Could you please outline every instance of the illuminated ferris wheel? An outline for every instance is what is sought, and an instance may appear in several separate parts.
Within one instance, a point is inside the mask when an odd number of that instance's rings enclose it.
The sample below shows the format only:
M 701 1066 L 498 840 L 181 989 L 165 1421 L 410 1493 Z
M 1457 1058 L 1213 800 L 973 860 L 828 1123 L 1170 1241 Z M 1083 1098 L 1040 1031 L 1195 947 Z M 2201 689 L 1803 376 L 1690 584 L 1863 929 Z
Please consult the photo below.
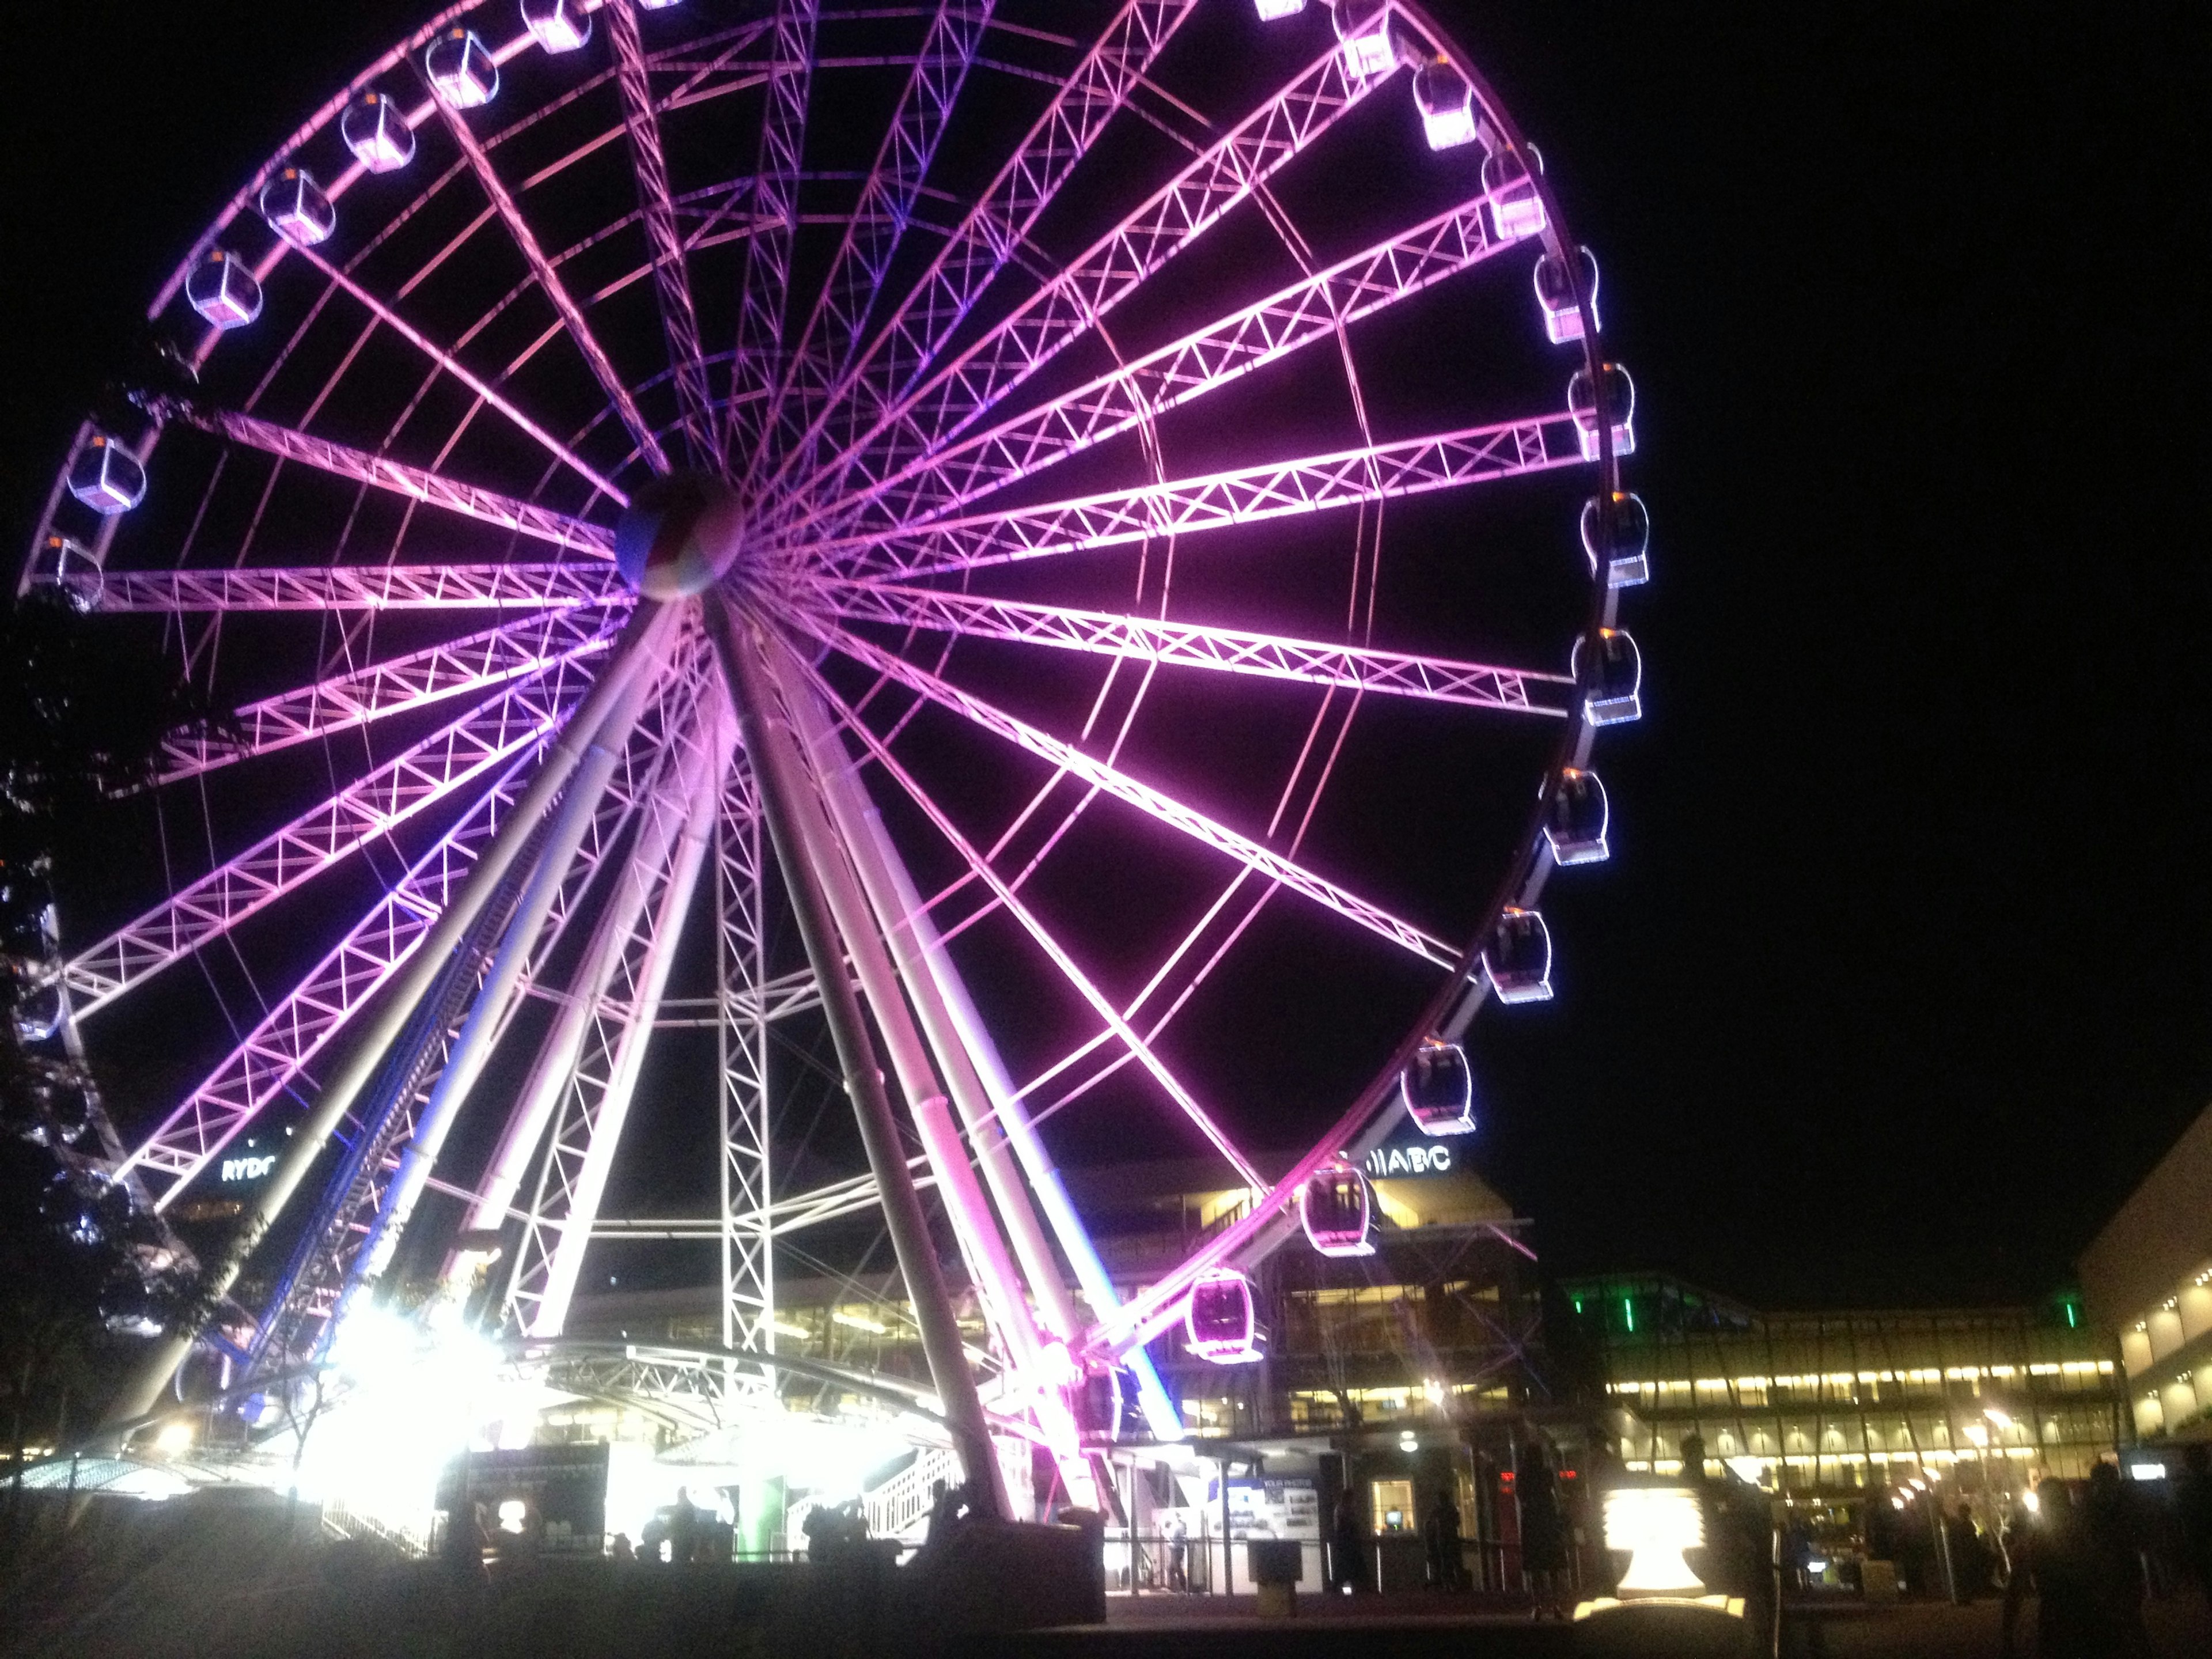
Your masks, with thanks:
M 1540 160 L 1462 52 L 1418 7 L 1379 0 L 821 5 L 488 0 L 441 12 L 329 99 L 211 225 L 151 309 L 178 349 L 131 416 L 87 423 L 54 489 L 26 576 L 171 653 L 227 720 L 173 734 L 149 794 L 161 837 L 137 912 L 58 946 L 24 1035 L 103 1053 L 143 1005 L 219 1042 L 105 1167 L 142 1210 L 169 1218 L 251 1141 L 276 1158 L 238 1224 L 274 1230 L 229 1344 L 248 1367 L 308 1361 L 404 1258 L 503 1331 L 558 1338 L 643 1103 L 682 1096 L 712 1124 L 726 1347 L 774 1354 L 777 1240 L 880 1203 L 956 1445 L 1018 1419 L 1066 1464 L 1080 1377 L 1127 1366 L 1152 1434 L 1182 1432 L 1144 1346 L 1170 1332 L 1224 1364 L 1255 1355 L 1250 1268 L 1292 1237 L 1333 1255 L 1369 1249 L 1362 1157 L 1408 1116 L 1431 1136 L 1473 1128 L 1479 1066 L 1464 1042 L 1480 1006 L 1548 999 L 1553 944 L 1536 902 L 1553 868 L 1607 857 L 1607 802 L 1589 754 L 1596 727 L 1637 718 L 1641 665 L 1615 603 L 1646 577 L 1644 511 L 1619 472 L 1633 441 L 1632 385 L 1601 353 L 1595 262 L 1567 235 Z M 1259 1194 L 1243 1218 L 1123 1303 L 1055 1173 L 1063 1146 L 1211 1149 Z M 827 1024 L 868 1169 L 795 1190 L 779 1162 L 777 1024 Z M 985 1407 L 951 1315 L 917 1185 L 932 1188 L 989 1324 Z M 185 1357 L 179 1331 L 150 1339 L 142 1405 Z M 1300 1123 L 1310 1145 L 1272 1182 L 1244 1148 L 1277 1145 Z M 706 1042 L 712 1061 L 653 1070 L 674 1044 Z

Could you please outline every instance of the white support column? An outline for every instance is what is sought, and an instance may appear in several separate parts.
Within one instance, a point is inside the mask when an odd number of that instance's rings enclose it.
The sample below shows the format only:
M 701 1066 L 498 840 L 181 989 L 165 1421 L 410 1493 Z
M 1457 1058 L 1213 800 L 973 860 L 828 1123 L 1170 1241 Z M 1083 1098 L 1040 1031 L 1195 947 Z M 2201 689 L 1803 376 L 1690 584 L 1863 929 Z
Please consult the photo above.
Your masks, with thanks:
M 697 890 L 719 793 L 711 785 L 730 758 L 730 723 L 717 714 L 707 775 L 690 771 L 690 811 L 677 841 L 634 981 L 628 1016 L 611 1054 L 583 1155 L 569 1183 L 557 1242 L 546 1257 L 544 1287 L 529 1317 L 530 1336 L 560 1336 L 591 1240 L 591 1232 L 630 1109 L 653 1030 L 688 911 Z M 564 1176 L 565 1138 L 556 1133 L 545 1170 Z M 589 1064 L 575 1074 L 576 1103 L 585 1107 L 592 1089 Z
M 720 1253 L 723 1343 L 726 1347 L 773 1353 L 775 1348 L 767 1008 L 762 882 L 762 826 L 757 790 L 744 757 L 735 755 L 722 787 L 721 807 L 715 823 L 714 865 L 716 881 Z

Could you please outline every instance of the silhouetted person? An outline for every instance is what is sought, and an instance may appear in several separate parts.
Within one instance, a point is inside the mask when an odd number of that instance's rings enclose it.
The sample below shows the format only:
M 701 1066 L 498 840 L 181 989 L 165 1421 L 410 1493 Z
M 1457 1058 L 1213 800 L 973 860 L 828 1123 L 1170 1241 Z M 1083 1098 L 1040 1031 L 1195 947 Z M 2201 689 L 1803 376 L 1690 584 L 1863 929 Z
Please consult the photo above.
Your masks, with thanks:
M 2098 1595 L 2118 1635 L 2123 1654 L 2148 1656 L 2151 1650 L 2143 1613 L 2145 1589 L 2143 1553 L 2147 1533 L 2135 1500 L 2115 1464 L 2100 1462 L 2092 1470 L 2085 1507 L 2086 1536 L 2093 1559 Z
M 966 1482 L 952 1486 L 941 1478 L 932 1484 L 933 1500 L 923 1547 L 941 1546 L 974 1510 L 973 1492 Z M 865 1537 L 865 1520 L 861 1528 Z
M 618 1562 L 634 1562 L 636 1558 L 635 1549 L 628 1534 L 618 1531 L 613 1534 L 610 1549 L 611 1559 Z
M 1333 1583 L 1343 1591 L 1353 1592 L 1365 1588 L 1364 1545 L 1358 1504 L 1352 1490 L 1347 1487 L 1339 1494 L 1333 1521 L 1330 1550 Z
M 1439 1488 L 1432 1499 L 1424 1528 L 1430 1583 L 1436 1588 L 1455 1591 L 1462 1587 L 1463 1564 L 1459 1511 L 1455 1496 L 1448 1488 Z
M 1531 1619 L 1540 1619 L 1547 1613 L 1564 1620 L 1567 1615 L 1564 1603 L 1568 1564 L 1566 1532 L 1556 1480 L 1545 1449 L 1537 1442 L 1523 1447 L 1514 1483 L 1519 1510 L 1522 1557 L 1532 1594 Z
M 2182 1574 L 2212 1603 L 2212 1449 L 2201 1441 L 2187 1444 L 2183 1453 L 2183 1472 L 2175 1493 L 2177 1547 Z
M 698 1515 L 689 1497 L 687 1487 L 679 1486 L 669 1516 L 667 1532 L 672 1564 L 688 1564 L 692 1560 L 697 1540 Z
M 1170 1592 L 1182 1593 L 1188 1589 L 1187 1560 L 1188 1529 L 1180 1515 L 1171 1515 L 1167 1521 L 1164 1530 L 1167 1559 L 1167 1588 Z
M 2037 1488 L 2039 1509 L 2021 1532 L 2002 1606 L 2002 1650 L 2008 1659 L 2014 1653 L 2014 1633 L 2020 1607 L 2031 1593 L 2037 1600 L 2037 1653 L 2039 1659 L 2116 1659 L 2124 1652 L 2119 1628 L 2100 1592 L 2100 1573 L 2084 1516 L 2075 1512 L 2069 1487 L 2061 1480 L 2047 1479 Z

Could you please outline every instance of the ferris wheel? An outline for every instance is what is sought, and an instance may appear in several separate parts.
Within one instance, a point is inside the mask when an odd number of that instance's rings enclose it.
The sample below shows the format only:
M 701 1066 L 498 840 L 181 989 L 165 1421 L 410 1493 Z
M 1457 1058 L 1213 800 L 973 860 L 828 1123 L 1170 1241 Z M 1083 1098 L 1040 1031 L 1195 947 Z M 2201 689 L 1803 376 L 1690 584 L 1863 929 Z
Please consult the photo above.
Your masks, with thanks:
M 520 1335 L 560 1336 L 643 1102 L 679 1097 L 712 1124 L 725 1347 L 775 1355 L 776 1242 L 811 1223 L 882 1205 L 947 1423 L 971 1462 L 991 1414 L 1073 1455 L 1069 1394 L 1086 1371 L 1127 1366 L 1152 1435 L 1182 1432 L 1145 1351 L 1168 1332 L 1223 1364 L 1255 1356 L 1251 1268 L 1291 1238 L 1332 1255 L 1370 1248 L 1363 1157 L 1406 1121 L 1437 1136 L 1475 1127 L 1478 1009 L 1551 997 L 1553 944 L 1537 902 L 1553 868 L 1607 857 L 1609 804 L 1591 757 L 1596 728 L 1638 717 L 1642 666 L 1615 607 L 1647 575 L 1644 508 L 1623 486 L 1634 390 L 1601 351 L 1595 261 L 1567 233 L 1540 159 L 1455 41 L 1398 0 L 980 0 L 848 8 L 799 0 L 488 0 L 442 11 L 337 91 L 215 220 L 151 307 L 174 347 L 167 375 L 82 429 L 51 496 L 24 577 L 171 653 L 225 720 L 172 734 L 143 803 L 158 835 L 132 914 L 62 930 L 26 1038 L 143 1054 L 134 1006 L 189 1078 L 118 1124 L 105 1174 L 146 1215 L 173 1219 L 251 1144 L 269 1167 L 235 1224 L 269 1243 L 233 1347 L 252 1366 L 301 1362 L 407 1261 Z M 1255 1194 L 1242 1217 L 1123 1302 L 1057 1173 L 1060 1147 L 1210 1151 Z M 787 1189 L 772 1031 L 825 1022 L 856 1116 L 866 1172 Z M 990 1327 L 988 1412 L 960 1343 L 917 1185 L 931 1188 Z M 150 1340 L 142 1408 L 186 1352 L 176 1331 Z M 1304 1149 L 1272 1181 L 1255 1156 L 1302 1126 Z

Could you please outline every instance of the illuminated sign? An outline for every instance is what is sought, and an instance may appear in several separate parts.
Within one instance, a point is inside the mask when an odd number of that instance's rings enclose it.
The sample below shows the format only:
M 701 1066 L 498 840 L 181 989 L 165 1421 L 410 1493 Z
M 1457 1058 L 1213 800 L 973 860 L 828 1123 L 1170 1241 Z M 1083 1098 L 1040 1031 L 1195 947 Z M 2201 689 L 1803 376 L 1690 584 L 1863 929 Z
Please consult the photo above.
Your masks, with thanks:
M 267 1155 L 251 1155 L 222 1159 L 219 1179 L 225 1183 L 237 1183 L 263 1179 L 270 1173 L 276 1160 L 276 1154 Z
M 1453 1165 L 1452 1148 L 1442 1144 L 1418 1145 L 1378 1147 L 1368 1153 L 1364 1168 L 1370 1178 L 1384 1179 L 1438 1175 L 1449 1172 Z

